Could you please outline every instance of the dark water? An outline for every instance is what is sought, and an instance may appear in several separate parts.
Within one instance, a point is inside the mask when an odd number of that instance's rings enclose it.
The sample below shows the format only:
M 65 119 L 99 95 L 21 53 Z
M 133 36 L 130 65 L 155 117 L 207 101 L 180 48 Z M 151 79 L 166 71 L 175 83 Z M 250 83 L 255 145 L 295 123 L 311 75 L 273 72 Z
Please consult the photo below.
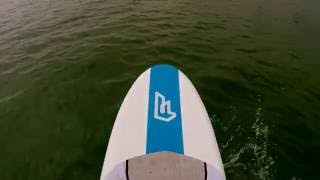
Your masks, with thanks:
M 319 179 L 320 125 L 320 4 L 318 0 L 110 0 L 103 1 L 91 0 L 0 0 L 0 180 L 73 179 L 95 179 L 99 178 L 108 138 L 118 109 L 128 89 L 139 74 L 152 65 L 160 63 L 169 63 L 177 66 L 189 76 L 199 91 L 214 125 L 228 179 Z

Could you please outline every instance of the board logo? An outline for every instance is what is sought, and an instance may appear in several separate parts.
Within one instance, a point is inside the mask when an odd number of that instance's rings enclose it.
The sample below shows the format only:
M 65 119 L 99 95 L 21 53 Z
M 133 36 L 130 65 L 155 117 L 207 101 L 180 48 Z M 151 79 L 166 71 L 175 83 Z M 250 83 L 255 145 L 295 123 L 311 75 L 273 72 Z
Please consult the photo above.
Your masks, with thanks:
M 176 113 L 171 111 L 171 102 L 170 100 L 166 100 L 166 97 L 159 92 L 157 90 L 155 93 L 154 116 L 154 118 L 162 121 L 169 122 L 173 120 L 176 116 Z

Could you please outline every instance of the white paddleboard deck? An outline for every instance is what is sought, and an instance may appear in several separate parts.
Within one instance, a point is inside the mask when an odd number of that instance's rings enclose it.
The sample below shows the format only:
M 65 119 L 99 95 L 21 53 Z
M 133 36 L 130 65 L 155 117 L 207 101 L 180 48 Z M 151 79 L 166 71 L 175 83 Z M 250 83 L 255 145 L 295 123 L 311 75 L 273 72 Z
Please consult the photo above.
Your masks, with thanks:
M 169 158 L 176 163 L 185 165 L 180 168 L 194 167 L 198 167 L 196 161 L 187 159 L 191 158 L 204 163 L 206 167 L 204 169 L 205 175 L 205 179 L 212 180 L 224 180 L 225 176 L 222 162 L 215 136 L 209 117 L 199 95 L 189 79 L 180 71 L 172 66 L 166 65 L 156 65 L 142 73 L 132 86 L 125 98 L 118 113 L 109 141 L 101 176 L 101 180 L 129 180 L 128 163 L 131 169 L 137 169 L 144 170 L 138 165 L 147 164 L 153 162 L 154 166 L 157 167 L 157 158 L 160 164 Z M 144 161 L 146 163 L 134 163 Z M 176 154 L 176 158 L 171 157 Z M 155 155 L 161 153 L 163 155 Z M 195 173 L 199 170 L 194 170 Z

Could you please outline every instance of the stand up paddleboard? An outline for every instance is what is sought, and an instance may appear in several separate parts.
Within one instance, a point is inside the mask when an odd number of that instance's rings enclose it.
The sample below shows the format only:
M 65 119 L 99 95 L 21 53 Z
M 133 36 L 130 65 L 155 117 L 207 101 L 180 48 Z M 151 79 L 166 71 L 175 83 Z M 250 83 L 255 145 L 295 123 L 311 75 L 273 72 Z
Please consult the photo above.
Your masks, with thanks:
M 225 180 L 225 176 L 222 162 L 215 136 L 209 117 L 199 95 L 189 79 L 180 71 L 173 66 L 165 65 L 158 65 L 152 67 L 144 72 L 134 83 L 125 98 L 118 113 L 110 138 L 101 175 L 101 180 L 174 180 L 201 180 L 205 179 L 210 180 Z

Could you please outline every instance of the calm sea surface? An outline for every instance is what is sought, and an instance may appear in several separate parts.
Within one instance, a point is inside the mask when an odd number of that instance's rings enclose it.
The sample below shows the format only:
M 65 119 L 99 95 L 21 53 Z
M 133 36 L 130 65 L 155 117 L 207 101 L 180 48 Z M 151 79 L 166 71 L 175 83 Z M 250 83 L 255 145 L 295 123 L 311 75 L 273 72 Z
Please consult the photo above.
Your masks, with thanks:
M 88 180 L 99 178 L 108 139 L 117 112 L 126 93 L 139 74 L 153 64 L 166 63 L 175 65 L 188 75 L 198 90 L 210 115 L 216 134 L 228 179 L 275 179 L 284 180 L 319 179 L 320 140 L 320 1 L 316 0 L 104 0 L 0 0 L 0 180 L 7 180 Z

